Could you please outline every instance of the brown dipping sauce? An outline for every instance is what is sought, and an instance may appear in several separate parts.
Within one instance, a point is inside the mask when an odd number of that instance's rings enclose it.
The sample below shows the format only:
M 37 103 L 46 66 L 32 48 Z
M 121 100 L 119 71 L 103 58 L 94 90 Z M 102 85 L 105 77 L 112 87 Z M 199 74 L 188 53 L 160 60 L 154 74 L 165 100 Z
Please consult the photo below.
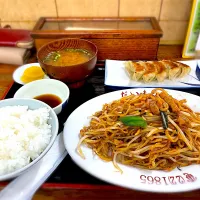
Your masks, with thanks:
M 41 101 L 47 104 L 52 108 L 53 108 L 59 105 L 62 101 L 63 100 L 59 99 L 61 98 L 53 94 L 42 94 L 44 95 L 40 95 L 33 98 Z

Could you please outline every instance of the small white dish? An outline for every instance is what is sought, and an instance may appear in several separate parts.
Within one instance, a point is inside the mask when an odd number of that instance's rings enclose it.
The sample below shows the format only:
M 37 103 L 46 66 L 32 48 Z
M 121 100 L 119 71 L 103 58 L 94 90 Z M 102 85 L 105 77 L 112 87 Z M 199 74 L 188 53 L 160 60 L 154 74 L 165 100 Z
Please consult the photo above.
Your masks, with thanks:
M 29 63 L 31 64 L 26 64 L 19 67 L 14 71 L 13 76 L 13 80 L 18 83 L 22 85 L 24 85 L 27 83 L 22 82 L 21 79 L 20 79 L 23 74 L 23 73 L 25 70 L 26 69 L 32 66 L 36 66 L 41 67 L 39 63 Z M 46 75 L 45 74 L 44 79 L 48 79 L 50 78 Z
M 43 79 L 41 80 L 37 80 L 29 83 L 25 85 L 18 89 L 14 95 L 14 98 L 28 98 L 33 99 L 34 97 L 46 94 L 52 94 L 58 96 L 61 100 L 62 102 L 57 106 L 53 108 L 56 114 L 59 114 L 62 110 L 67 104 L 69 97 L 70 92 L 68 86 L 64 83 L 58 80 L 52 79 Z

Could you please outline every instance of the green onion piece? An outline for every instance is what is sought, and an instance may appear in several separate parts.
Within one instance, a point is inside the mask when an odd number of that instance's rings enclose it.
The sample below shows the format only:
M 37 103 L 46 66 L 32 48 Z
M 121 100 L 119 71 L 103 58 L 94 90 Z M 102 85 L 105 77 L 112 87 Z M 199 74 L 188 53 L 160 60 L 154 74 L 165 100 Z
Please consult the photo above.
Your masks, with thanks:
M 163 128 L 166 129 L 168 128 L 168 120 L 166 112 L 162 111 L 160 111 L 160 113 L 162 121 Z
M 146 119 L 145 121 L 142 117 L 138 116 L 123 116 L 125 117 L 120 117 L 119 120 L 124 124 L 128 126 L 135 126 L 143 128 L 146 128 L 147 126 L 147 124 Z

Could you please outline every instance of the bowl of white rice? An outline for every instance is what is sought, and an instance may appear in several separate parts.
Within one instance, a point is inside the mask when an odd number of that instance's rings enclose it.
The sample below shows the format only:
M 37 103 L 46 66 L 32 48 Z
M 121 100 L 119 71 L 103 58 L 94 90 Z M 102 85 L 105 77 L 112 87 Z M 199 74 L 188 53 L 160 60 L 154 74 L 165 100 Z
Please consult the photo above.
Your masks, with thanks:
M 19 175 L 33 165 L 43 157 L 49 150 L 53 144 L 55 140 L 58 133 L 59 124 L 57 116 L 52 108 L 46 104 L 38 100 L 32 99 L 17 99 L 11 98 L 11 99 L 0 100 L 0 181 L 11 179 Z

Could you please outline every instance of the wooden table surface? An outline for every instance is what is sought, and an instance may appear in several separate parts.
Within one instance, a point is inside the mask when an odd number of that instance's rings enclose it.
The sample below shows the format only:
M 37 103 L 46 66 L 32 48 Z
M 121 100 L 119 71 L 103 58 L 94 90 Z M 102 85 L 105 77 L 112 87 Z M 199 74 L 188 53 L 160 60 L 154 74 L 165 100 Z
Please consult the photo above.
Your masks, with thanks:
M 131 190 L 126 189 L 114 186 L 85 185 L 81 185 L 67 184 L 68 185 L 61 184 L 57 184 L 45 183 L 38 191 L 35 195 L 33 199 L 36 200 L 60 200 L 64 199 L 68 200 L 84 200 L 82 199 L 92 200 L 96 199 L 97 200 L 104 199 L 127 200 L 125 199 L 140 200 L 148 199 L 177 200 L 179 199 L 184 200 L 188 199 L 191 200 L 195 200 L 200 199 L 200 190 L 192 191 L 193 192 L 167 194 L 157 193 L 149 193 Z M 0 64 L 0 99 L 4 99 L 7 92 L 12 85 L 13 81 L 12 76 L 13 71 L 19 66 L 12 65 Z M 159 60 L 164 59 L 169 59 L 182 60 L 181 55 L 182 50 L 182 46 L 177 45 L 175 46 L 164 46 L 159 46 L 158 57 Z M 35 56 L 32 56 L 29 62 L 35 62 L 36 60 Z M 3 188 L 7 183 L 0 183 L 0 187 Z

